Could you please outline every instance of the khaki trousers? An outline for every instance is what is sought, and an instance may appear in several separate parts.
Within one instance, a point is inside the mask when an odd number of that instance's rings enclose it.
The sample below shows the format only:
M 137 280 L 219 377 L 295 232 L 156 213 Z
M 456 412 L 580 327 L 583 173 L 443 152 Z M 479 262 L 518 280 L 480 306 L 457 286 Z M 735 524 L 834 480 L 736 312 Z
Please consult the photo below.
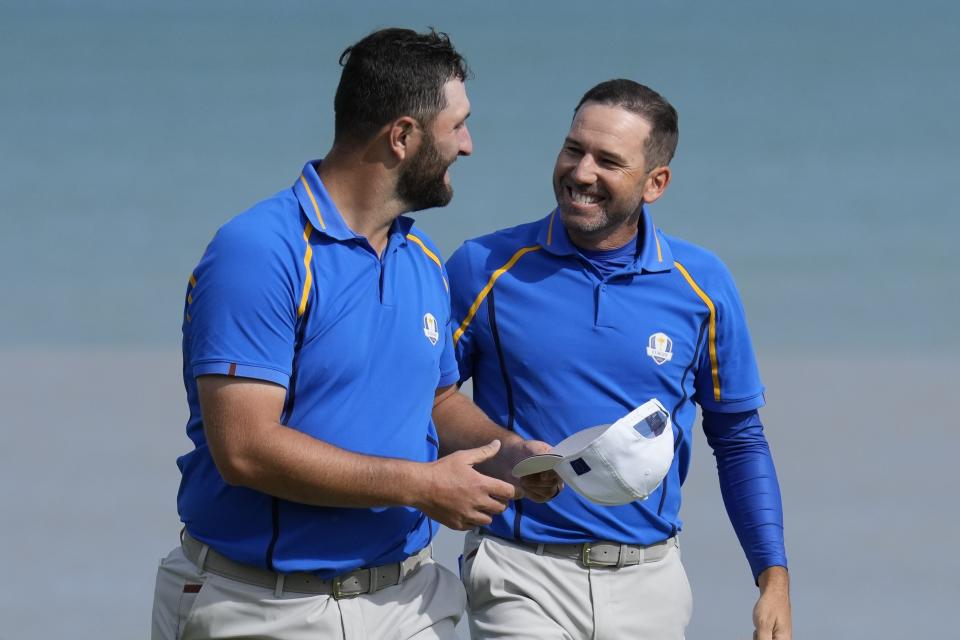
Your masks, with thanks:
M 454 629 L 463 612 L 465 600 L 462 586 L 455 575 L 430 559 L 400 584 L 370 594 L 336 600 L 331 596 L 281 592 L 237 581 L 209 572 L 200 572 L 178 546 L 162 561 L 158 571 L 153 611 L 152 640 L 188 640 L 234 638 L 250 638 L 288 640 L 327 639 L 358 640 L 452 640 L 456 638 Z
M 467 591 L 470 628 L 473 640 L 500 639 L 571 640 L 682 640 L 692 613 L 692 596 L 677 544 L 672 544 L 663 558 L 657 561 L 622 567 L 584 567 L 575 559 L 536 553 L 535 549 L 471 532 L 466 536 L 463 559 L 462 576 Z

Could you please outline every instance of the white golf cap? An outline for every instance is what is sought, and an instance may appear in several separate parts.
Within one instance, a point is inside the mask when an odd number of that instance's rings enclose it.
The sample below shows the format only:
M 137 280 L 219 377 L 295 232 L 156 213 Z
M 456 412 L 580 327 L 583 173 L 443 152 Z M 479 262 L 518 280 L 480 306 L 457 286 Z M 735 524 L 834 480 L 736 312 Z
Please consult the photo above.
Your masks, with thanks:
M 529 457 L 519 462 L 513 469 L 513 475 L 519 477 L 554 469 L 570 487 L 593 502 L 605 505 L 620 505 L 647 498 L 659 485 L 671 466 L 674 455 L 674 439 L 670 415 L 658 400 L 652 398 L 612 424 L 597 426 L 582 430 L 561 441 L 548 453 Z

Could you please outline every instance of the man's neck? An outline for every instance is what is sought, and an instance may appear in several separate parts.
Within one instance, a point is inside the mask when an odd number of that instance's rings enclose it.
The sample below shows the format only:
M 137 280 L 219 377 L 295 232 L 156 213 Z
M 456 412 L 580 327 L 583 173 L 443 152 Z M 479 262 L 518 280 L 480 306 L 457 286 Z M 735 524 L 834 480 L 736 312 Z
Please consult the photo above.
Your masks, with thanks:
M 382 164 L 362 151 L 344 151 L 334 148 L 317 168 L 317 173 L 347 226 L 357 235 L 366 238 L 379 256 L 386 246 L 393 221 L 406 211 L 405 205 L 396 198 L 394 186 Z
M 568 235 L 572 243 L 580 249 L 588 251 L 609 251 L 621 248 L 637 238 L 639 231 L 639 219 L 634 219 L 632 223 L 628 223 L 606 233 L 593 235 L 580 234 L 567 228 Z

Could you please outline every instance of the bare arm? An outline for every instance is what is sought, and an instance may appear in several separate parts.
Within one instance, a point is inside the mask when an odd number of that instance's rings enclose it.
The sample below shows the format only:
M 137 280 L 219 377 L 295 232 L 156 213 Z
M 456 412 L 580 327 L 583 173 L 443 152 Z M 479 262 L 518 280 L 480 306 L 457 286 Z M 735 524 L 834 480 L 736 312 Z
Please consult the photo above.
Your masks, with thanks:
M 753 611 L 753 620 L 755 629 L 754 638 L 758 640 L 792 640 L 792 625 L 789 592 L 789 577 L 787 569 L 781 566 L 771 566 L 763 571 L 760 575 L 758 581 L 761 592 L 760 597 Z
M 468 398 L 459 392 L 454 385 L 438 389 L 434 403 L 433 417 L 440 440 L 441 454 L 464 449 L 470 449 L 497 439 L 502 443 L 498 455 L 477 465 L 477 469 L 488 475 L 512 483 L 517 489 L 516 498 L 527 497 L 540 503 L 555 497 L 562 487 L 562 482 L 555 472 L 546 472 L 525 477 L 521 479 L 513 477 L 511 470 L 516 463 L 528 456 L 547 452 L 552 447 L 544 442 L 524 439 L 493 422 Z
M 495 455 L 500 446 L 488 440 L 484 446 L 455 454 L 430 463 L 362 455 L 347 451 L 283 425 L 279 421 L 286 393 L 284 387 L 258 380 L 220 376 L 201 376 L 197 380 L 206 437 L 214 462 L 226 482 L 247 487 L 291 501 L 320 506 L 363 507 L 410 505 L 450 527 L 464 529 L 490 522 L 490 514 L 500 513 L 513 493 L 513 486 L 473 471 L 473 466 Z

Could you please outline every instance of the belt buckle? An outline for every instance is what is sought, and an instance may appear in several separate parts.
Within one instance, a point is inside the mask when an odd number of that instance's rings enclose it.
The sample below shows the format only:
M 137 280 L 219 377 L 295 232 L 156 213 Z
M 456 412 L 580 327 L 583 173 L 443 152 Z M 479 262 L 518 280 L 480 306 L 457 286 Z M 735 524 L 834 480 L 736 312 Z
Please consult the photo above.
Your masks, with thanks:
M 359 596 L 362 592 L 358 591 L 354 593 L 344 593 L 342 589 L 342 580 L 341 576 L 336 576 L 331 580 L 332 596 L 337 600 L 349 598 L 353 598 Z
M 586 567 L 591 567 L 592 565 L 589 555 L 592 548 L 589 542 L 582 544 L 580 558 L 581 563 Z

